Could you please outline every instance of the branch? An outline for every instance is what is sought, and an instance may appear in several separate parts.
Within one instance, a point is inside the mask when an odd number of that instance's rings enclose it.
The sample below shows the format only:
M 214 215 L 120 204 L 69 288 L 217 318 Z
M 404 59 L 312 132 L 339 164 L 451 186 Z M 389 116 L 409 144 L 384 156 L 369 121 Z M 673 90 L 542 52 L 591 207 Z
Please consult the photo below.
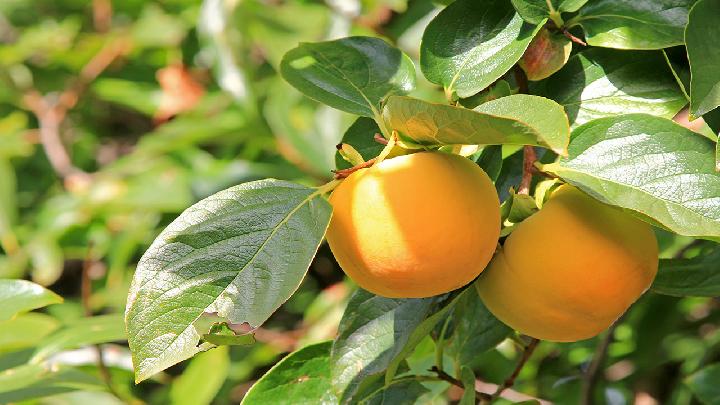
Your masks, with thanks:
M 462 382 L 453 377 L 437 367 L 438 366 L 434 366 L 429 370 L 435 373 L 440 379 L 458 387 L 465 389 L 465 387 Z M 490 401 L 494 398 L 492 396 L 486 393 L 482 392 L 476 390 L 475 393 L 477 398 L 483 401 Z
M 522 194 L 529 195 L 532 178 L 537 171 L 534 165 L 537 159 L 537 157 L 534 148 L 531 146 L 524 146 L 523 151 L 523 170 L 521 182 L 518 188 L 518 194 Z
M 622 318 L 620 318 L 608 329 L 604 337 L 598 344 L 592 360 L 586 372 L 583 376 L 582 395 L 581 403 L 584 405 L 591 405 L 595 403 L 594 398 L 594 394 L 595 388 L 600 379 L 600 372 L 607 356 L 609 346 L 613 339 L 614 332 Z
M 361 164 L 352 167 L 347 169 L 335 170 L 331 172 L 335 173 L 335 179 L 342 179 L 347 177 L 358 170 L 370 167 L 376 162 L 376 157 L 372 159 L 368 160 Z
M 562 30 L 563 35 L 573 42 L 580 45 L 585 46 L 587 46 L 587 43 L 581 39 L 575 36 L 566 29 Z
M 522 354 L 521 358 L 512 374 L 501 384 L 492 396 L 493 400 L 499 397 L 505 389 L 507 389 L 513 386 L 524 365 L 525 365 L 540 342 L 539 339 L 533 338 L 527 345 L 524 350 Z

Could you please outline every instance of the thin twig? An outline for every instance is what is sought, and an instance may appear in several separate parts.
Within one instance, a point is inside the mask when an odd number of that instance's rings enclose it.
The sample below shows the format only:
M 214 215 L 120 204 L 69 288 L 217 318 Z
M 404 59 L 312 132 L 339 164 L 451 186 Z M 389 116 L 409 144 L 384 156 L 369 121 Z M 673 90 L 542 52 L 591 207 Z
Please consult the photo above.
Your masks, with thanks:
M 505 389 L 507 389 L 513 386 L 518 376 L 525 365 L 538 345 L 539 343 L 539 339 L 533 338 L 527 345 L 524 350 L 522 354 L 521 358 L 516 367 L 510 376 L 500 385 L 496 391 L 492 396 L 492 399 L 495 399 L 499 397 Z
M 93 23 L 95 30 L 102 33 L 106 32 L 110 29 L 112 17 L 112 5 L 111 0 L 93 0 L 92 3 L 93 19 Z
M 373 139 L 377 142 L 383 145 L 387 145 L 388 144 L 388 140 L 381 135 L 380 133 L 376 133 Z
M 430 371 L 435 373 L 440 379 L 458 387 L 465 389 L 465 387 L 461 381 L 453 377 L 442 370 L 440 370 L 437 366 L 433 366 Z M 483 401 L 488 401 L 492 400 L 492 396 L 486 393 L 475 390 L 476 397 Z
M 518 194 L 522 194 L 529 195 L 532 178 L 537 171 L 534 165 L 537 159 L 535 151 L 532 146 L 524 146 L 523 151 L 523 171 L 522 175 L 521 182 L 518 188 Z
M 598 344 L 592 360 L 587 370 L 583 375 L 582 394 L 581 404 L 586 405 L 591 405 L 595 403 L 594 396 L 595 387 L 600 379 L 601 374 L 600 372 L 607 356 L 609 346 L 613 339 L 614 331 L 620 322 L 619 318 L 607 331 L 604 337 Z
M 91 282 L 90 271 L 94 263 L 93 254 L 93 246 L 90 242 L 87 248 L 86 256 L 83 262 L 81 280 L 81 303 L 86 317 L 93 317 L 93 311 L 91 305 L 92 286 Z M 100 344 L 96 344 L 94 345 L 97 355 L 97 363 L 98 371 L 103 381 L 112 395 L 122 399 L 115 390 L 112 383 L 112 378 L 104 362 L 103 350 Z
M 361 164 L 352 167 L 347 169 L 333 170 L 333 173 L 335 173 L 335 179 L 340 179 L 345 178 L 349 176 L 353 173 L 361 169 L 367 168 L 372 166 L 376 162 L 376 158 L 368 160 Z
M 684 258 L 684 257 L 688 250 L 689 250 L 703 243 L 703 240 L 697 239 L 691 242 L 680 249 L 673 257 L 675 259 L 679 259 Z
M 573 42 L 580 45 L 585 46 L 587 46 L 587 43 L 581 39 L 575 36 L 566 29 L 562 30 L 563 35 Z

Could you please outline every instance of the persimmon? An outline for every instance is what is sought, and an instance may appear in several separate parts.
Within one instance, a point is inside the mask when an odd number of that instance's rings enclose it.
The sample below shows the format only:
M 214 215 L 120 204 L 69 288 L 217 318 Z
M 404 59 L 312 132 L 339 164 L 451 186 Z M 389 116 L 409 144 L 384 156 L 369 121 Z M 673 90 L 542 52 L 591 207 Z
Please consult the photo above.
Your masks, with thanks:
M 496 249 L 500 230 L 499 200 L 493 184 L 487 175 L 477 164 L 461 156 L 438 152 L 421 152 L 387 159 L 371 167 L 354 172 L 333 191 L 329 199 L 333 207 L 333 214 L 327 234 L 328 243 L 338 262 L 347 275 L 363 288 L 376 294 L 395 298 L 426 297 L 445 293 L 467 284 L 478 276 L 487 265 Z
M 658 269 L 658 246 L 650 225 L 619 209 L 602 203 L 569 185 L 563 185 L 556 190 L 540 211 L 519 224 L 506 240 L 503 246 L 476 284 L 481 297 L 488 309 L 499 319 L 520 332 L 539 339 L 562 342 L 577 341 L 595 336 L 608 327 L 630 307 L 651 285 Z

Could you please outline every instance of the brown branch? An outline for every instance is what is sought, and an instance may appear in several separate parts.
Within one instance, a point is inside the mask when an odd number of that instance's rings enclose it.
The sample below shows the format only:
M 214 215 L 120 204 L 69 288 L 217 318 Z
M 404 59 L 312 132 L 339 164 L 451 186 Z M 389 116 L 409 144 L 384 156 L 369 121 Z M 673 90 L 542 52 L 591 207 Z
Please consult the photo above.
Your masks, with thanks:
M 527 345 L 524 350 L 522 354 L 521 358 L 516 367 L 512 373 L 498 388 L 492 396 L 492 399 L 495 399 L 499 397 L 505 389 L 507 389 L 513 386 L 516 380 L 522 369 L 525 365 L 538 345 L 539 343 L 539 339 L 533 338 Z
M 583 376 L 582 393 L 581 404 L 586 405 L 591 405 L 595 403 L 594 396 L 595 388 L 600 379 L 600 372 L 607 356 L 609 346 L 613 339 L 614 332 L 617 326 L 620 322 L 619 318 L 607 331 L 604 337 L 598 344 L 591 363 Z
M 566 29 L 562 30 L 563 35 L 573 42 L 580 45 L 585 46 L 587 46 L 587 43 L 581 39 L 575 36 Z
M 524 146 L 523 151 L 523 171 L 522 175 L 521 182 L 518 188 L 518 194 L 522 194 L 529 195 L 532 178 L 537 171 L 534 165 L 537 159 L 537 157 L 534 148 L 531 146 Z
M 373 139 L 377 142 L 384 145 L 387 145 L 389 141 L 380 134 L 381 133 L 376 133 Z
M 335 174 L 335 179 L 340 179 L 345 178 L 349 176 L 353 173 L 361 169 L 367 168 L 372 166 L 376 162 L 376 158 L 368 160 L 361 164 L 352 167 L 347 169 L 335 170 L 331 171 Z
M 453 377 L 437 367 L 438 366 L 434 366 L 428 371 L 434 372 L 440 379 L 458 387 L 465 389 L 465 387 L 461 381 Z M 483 401 L 491 401 L 493 397 L 489 394 L 475 390 L 476 397 Z
M 96 31 L 103 33 L 109 31 L 111 25 L 112 15 L 112 5 L 111 0 L 92 0 L 93 24 Z

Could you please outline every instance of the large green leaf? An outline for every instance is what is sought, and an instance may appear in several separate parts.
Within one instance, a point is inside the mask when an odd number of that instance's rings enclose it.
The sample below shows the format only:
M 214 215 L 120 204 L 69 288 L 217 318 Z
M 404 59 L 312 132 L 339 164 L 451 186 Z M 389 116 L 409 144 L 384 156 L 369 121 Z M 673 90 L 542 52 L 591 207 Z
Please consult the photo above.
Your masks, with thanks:
M 685 381 L 692 391 L 702 403 L 709 405 L 715 405 L 720 403 L 720 385 L 718 385 L 718 381 L 720 381 L 720 363 L 716 363 L 708 366 L 689 376 Z
M 537 132 L 542 143 L 548 146 L 557 153 L 562 155 L 566 154 L 570 136 L 570 129 L 567 116 L 562 106 L 551 100 L 538 96 L 522 94 L 517 94 L 492 100 L 478 106 L 473 110 L 481 112 L 518 120 L 530 126 Z
M 524 22 L 507 0 L 490 0 L 486 1 L 466 0 L 456 0 L 436 16 L 427 27 L 422 38 L 420 62 L 422 71 L 428 80 L 444 87 L 447 95 L 455 93 L 462 98 L 471 96 L 487 87 L 507 72 L 520 58 L 540 26 L 535 27 Z
M 683 31 L 688 20 L 688 10 L 696 0 L 595 0 L 589 2 L 579 10 L 579 14 L 567 24 L 571 26 L 577 23 L 585 30 L 587 43 L 594 46 L 624 49 L 659 49 L 683 44 Z
M 289 51 L 284 57 L 281 63 L 281 75 L 292 85 L 309 97 L 333 107 L 350 113 L 372 117 L 377 117 L 381 100 L 390 94 L 405 94 L 415 87 L 415 68 L 409 57 L 380 39 L 367 37 L 350 37 L 333 41 L 313 43 L 304 43 Z
M 442 104 L 431 103 L 408 97 L 395 96 L 388 99 L 383 112 L 383 117 L 388 127 L 397 131 L 414 142 L 426 145 L 446 145 L 469 144 L 491 145 L 495 144 L 540 145 L 556 150 L 561 154 L 567 141 L 567 134 L 563 135 L 564 114 L 561 107 L 550 101 L 534 96 L 523 96 L 506 100 L 510 96 L 491 101 L 478 107 L 489 111 L 483 112 Z M 531 111 L 521 111 L 522 106 L 548 108 L 548 116 L 558 118 L 558 122 L 551 122 L 541 115 Z M 528 120 L 523 122 L 520 118 Z
M 668 118 L 672 118 L 686 103 L 684 95 L 669 70 L 661 52 L 619 51 L 597 48 L 585 51 L 571 57 L 565 67 L 546 80 L 540 83 L 535 90 L 565 106 L 571 125 L 576 126 L 593 119 L 629 113 L 645 113 Z
M 344 404 L 350 399 L 364 379 L 370 376 L 384 372 L 391 363 L 404 348 L 413 332 L 424 320 L 433 302 L 433 298 L 415 299 L 394 299 L 377 296 L 364 290 L 358 290 L 351 298 L 339 326 L 338 335 L 332 347 L 331 363 L 334 391 Z
M 715 297 L 720 296 L 720 248 L 711 252 L 702 254 L 690 259 L 660 259 L 660 268 L 651 288 L 657 293 L 675 296 L 696 296 Z
M 427 400 L 425 396 L 431 391 L 418 381 L 409 378 L 392 382 L 373 392 L 364 398 L 359 403 L 363 405 L 423 405 L 428 404 Z
M 198 355 L 190 361 L 188 366 L 181 375 L 174 379 L 170 387 L 170 397 L 172 405 L 188 405 L 211 404 L 227 377 L 230 366 L 229 348 L 222 346 Z
M 699 237 L 720 237 L 720 173 L 715 172 L 714 145 L 712 141 L 669 120 L 644 114 L 631 114 L 594 120 L 574 130 L 569 148 L 569 157 L 553 164 L 545 165 L 544 169 L 579 187 L 601 201 L 633 211 L 678 234 Z
M 279 180 L 262 180 L 233 187 L 206 198 L 188 209 L 162 232 L 140 260 L 129 295 L 126 313 L 128 336 L 138 382 L 198 352 L 197 344 L 202 334 L 193 324 L 205 314 L 215 313 L 233 323 L 248 323 L 252 326 L 259 326 L 297 289 L 320 243 L 329 222 L 331 207 L 320 193 L 310 188 Z
M 23 280 L 4 280 L 0 279 L 0 321 L 8 320 L 18 313 L 23 312 L 53 304 L 62 302 L 63 298 L 35 283 Z
M 538 24 L 553 14 L 559 15 L 562 12 L 575 12 L 589 0 L 510 0 L 517 11 L 523 18 L 524 20 L 533 24 Z
M 720 42 L 720 25 L 717 20 L 720 16 L 720 0 L 700 0 L 695 4 L 690 12 L 689 21 L 685 30 L 685 40 L 691 73 L 690 94 L 690 112 L 695 116 L 700 116 L 712 110 L 720 105 L 720 52 L 717 47 Z
M 475 365 L 478 355 L 496 346 L 510 334 L 512 330 L 492 315 L 482 302 L 475 288 L 470 288 L 467 293 L 460 299 L 451 316 L 452 328 L 444 339 L 447 345 L 446 353 L 454 359 L 458 368 L 464 365 L 471 366 Z
M 243 399 L 242 404 L 247 405 L 262 404 L 276 404 L 292 402 L 294 404 L 337 404 L 337 399 L 333 393 L 330 377 L 332 364 L 330 360 L 330 351 L 332 342 L 324 342 L 304 347 L 290 354 L 280 361 L 252 386 Z

